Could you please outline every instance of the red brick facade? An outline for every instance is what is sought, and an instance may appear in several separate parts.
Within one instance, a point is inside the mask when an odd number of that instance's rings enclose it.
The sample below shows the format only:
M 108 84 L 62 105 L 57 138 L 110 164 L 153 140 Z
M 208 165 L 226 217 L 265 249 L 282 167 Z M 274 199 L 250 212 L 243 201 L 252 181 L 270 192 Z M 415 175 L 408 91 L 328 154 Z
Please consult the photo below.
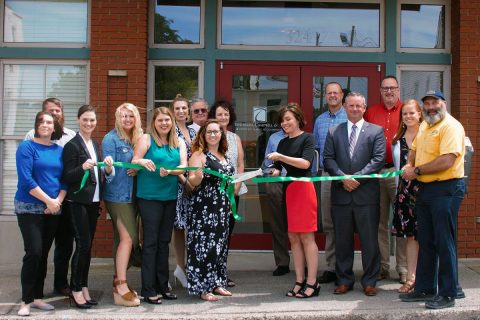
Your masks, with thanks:
M 459 257 L 480 257 L 480 224 L 476 221 L 480 211 L 480 207 L 479 158 L 480 147 L 479 142 L 480 115 L 478 111 L 480 90 L 479 84 L 480 76 L 480 44 L 478 40 L 480 36 L 480 0 L 463 0 L 461 1 L 452 1 L 452 13 L 451 17 L 452 27 L 451 52 L 452 50 L 451 109 L 453 114 L 464 126 L 467 134 L 470 138 L 475 150 L 472 166 L 472 172 L 468 188 L 468 193 L 459 212 L 458 225 L 458 247 Z
M 116 107 L 123 102 L 128 101 L 138 106 L 146 106 L 147 102 L 148 5 L 148 0 L 117 1 L 113 0 L 92 0 L 91 19 L 90 102 L 99 107 L 97 138 L 101 139 L 108 129 L 114 126 L 114 112 Z M 480 69 L 480 0 L 451 1 L 451 19 L 452 23 L 451 42 L 452 60 L 451 98 L 451 109 L 454 116 L 461 121 L 476 150 L 473 162 L 468 192 L 459 214 L 458 225 L 458 243 L 459 257 L 480 257 L 480 224 L 475 221 L 480 214 L 480 185 L 478 172 L 480 148 L 479 141 L 480 115 L 478 111 L 480 91 L 479 85 Z M 111 257 L 112 228 L 111 222 L 106 220 L 104 211 L 99 220 L 95 238 L 93 256 Z M 109 70 L 126 70 L 127 76 L 109 76 Z
M 91 2 L 91 42 L 90 75 L 90 100 L 91 104 L 98 106 L 98 117 L 97 136 L 98 142 L 114 125 L 114 113 L 117 106 L 126 101 L 130 102 L 140 107 L 146 107 L 147 97 L 147 59 L 148 39 L 147 35 L 148 27 L 148 1 L 142 0 L 119 1 L 113 0 L 99 0 Z M 95 237 L 93 255 L 101 257 L 110 257 L 112 253 L 112 239 L 113 235 L 111 221 L 106 219 L 105 209 L 99 219 Z M 120 71 L 127 71 L 125 76 L 109 75 L 109 71 Z

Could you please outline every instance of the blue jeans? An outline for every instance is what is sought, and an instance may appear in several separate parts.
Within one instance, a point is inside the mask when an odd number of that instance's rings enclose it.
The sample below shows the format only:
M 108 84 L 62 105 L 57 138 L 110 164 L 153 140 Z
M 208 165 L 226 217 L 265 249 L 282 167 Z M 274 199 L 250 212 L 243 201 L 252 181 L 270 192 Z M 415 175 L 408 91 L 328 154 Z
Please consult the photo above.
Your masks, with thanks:
M 451 180 L 427 183 L 421 183 L 416 200 L 416 210 L 418 226 L 419 253 L 416 274 L 416 291 L 436 294 L 438 284 L 438 296 L 456 297 L 458 277 L 456 241 L 457 219 L 458 211 L 465 192 L 465 184 L 464 179 L 451 179 Z

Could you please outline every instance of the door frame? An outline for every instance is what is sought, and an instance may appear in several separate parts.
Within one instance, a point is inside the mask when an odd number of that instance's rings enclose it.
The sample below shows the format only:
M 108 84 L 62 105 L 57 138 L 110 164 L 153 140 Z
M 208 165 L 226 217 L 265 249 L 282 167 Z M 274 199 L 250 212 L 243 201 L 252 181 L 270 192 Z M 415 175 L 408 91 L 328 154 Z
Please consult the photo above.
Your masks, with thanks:
M 381 63 L 326 62 L 275 61 L 261 61 L 227 60 L 216 60 L 216 99 L 232 100 L 232 76 L 240 74 L 252 75 L 256 74 L 269 76 L 280 75 L 288 75 L 290 83 L 298 83 L 299 86 L 288 86 L 288 102 L 297 102 L 302 106 L 306 106 L 312 102 L 312 87 L 311 80 L 313 76 L 324 74 L 330 76 L 352 76 L 356 77 L 369 76 L 367 101 L 371 103 L 380 101 L 381 97 L 379 88 L 384 75 L 385 65 Z M 230 248 L 240 250 L 272 250 L 271 233 L 246 233 L 244 234 L 232 234 Z M 302 107 L 305 114 L 306 122 L 305 131 L 313 132 L 313 107 Z M 315 237 L 319 250 L 323 250 L 325 246 L 325 234 L 316 232 Z M 355 234 L 355 249 L 359 250 L 361 245 L 358 238 Z

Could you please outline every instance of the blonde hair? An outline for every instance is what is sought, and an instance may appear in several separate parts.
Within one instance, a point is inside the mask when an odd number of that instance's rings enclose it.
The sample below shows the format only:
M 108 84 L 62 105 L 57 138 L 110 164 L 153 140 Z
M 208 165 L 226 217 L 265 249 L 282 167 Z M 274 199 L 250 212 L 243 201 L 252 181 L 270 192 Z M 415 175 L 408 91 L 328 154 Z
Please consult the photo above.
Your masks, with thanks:
M 115 126 L 117 133 L 121 139 L 123 139 L 134 147 L 138 140 L 143 134 L 143 131 L 141 127 L 141 119 L 140 114 L 136 106 L 130 103 L 126 102 L 117 107 L 115 114 Z M 124 116 L 124 109 L 132 112 L 134 116 L 135 120 L 134 126 L 129 134 L 126 132 L 122 125 L 122 119 Z
M 155 122 L 158 115 L 163 114 L 169 116 L 171 120 L 172 124 L 171 128 L 167 135 L 168 144 L 170 148 L 179 148 L 179 141 L 175 132 L 176 128 L 176 124 L 174 116 L 171 110 L 167 107 L 161 106 L 162 107 L 155 108 L 153 114 L 150 126 L 149 132 L 153 138 L 156 144 L 160 146 L 163 145 L 160 136 L 157 131 L 155 127 Z

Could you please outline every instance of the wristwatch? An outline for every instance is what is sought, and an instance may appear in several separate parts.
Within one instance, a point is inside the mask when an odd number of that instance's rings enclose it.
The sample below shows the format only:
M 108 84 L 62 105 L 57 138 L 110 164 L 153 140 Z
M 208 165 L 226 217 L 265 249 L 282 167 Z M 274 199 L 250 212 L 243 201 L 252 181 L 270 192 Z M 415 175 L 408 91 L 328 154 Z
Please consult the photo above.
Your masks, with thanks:
M 415 167 L 414 169 L 414 173 L 418 176 L 422 174 L 421 173 L 419 167 Z

